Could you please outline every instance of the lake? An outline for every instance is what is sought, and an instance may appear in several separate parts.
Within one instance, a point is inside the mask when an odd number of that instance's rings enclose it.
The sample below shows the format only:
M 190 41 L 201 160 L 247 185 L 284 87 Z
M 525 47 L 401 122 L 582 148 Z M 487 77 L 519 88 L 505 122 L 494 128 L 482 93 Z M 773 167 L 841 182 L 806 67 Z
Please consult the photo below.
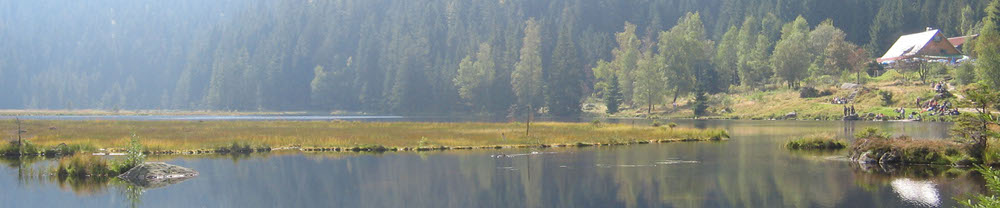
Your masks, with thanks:
M 897 167 L 863 166 L 844 160 L 842 152 L 792 152 L 781 147 L 788 139 L 819 132 L 832 132 L 845 137 L 870 126 L 884 128 L 896 133 L 927 139 L 947 137 L 950 123 L 896 123 L 876 122 L 676 120 L 680 127 L 726 128 L 733 138 L 724 142 L 670 143 L 606 147 L 446 151 L 442 152 L 320 153 L 281 152 L 243 155 L 182 156 L 161 157 L 152 159 L 195 169 L 201 176 L 176 184 L 159 188 L 141 190 L 118 184 L 61 183 L 43 178 L 19 177 L 18 161 L 5 161 L 0 171 L 0 207 L 126 207 L 132 205 L 143 207 L 952 207 L 956 205 L 955 197 L 984 192 L 982 178 L 971 172 L 943 167 Z M 648 125 L 647 120 L 610 120 L 614 122 Z M 34 166 L 44 166 L 47 161 L 39 161 Z

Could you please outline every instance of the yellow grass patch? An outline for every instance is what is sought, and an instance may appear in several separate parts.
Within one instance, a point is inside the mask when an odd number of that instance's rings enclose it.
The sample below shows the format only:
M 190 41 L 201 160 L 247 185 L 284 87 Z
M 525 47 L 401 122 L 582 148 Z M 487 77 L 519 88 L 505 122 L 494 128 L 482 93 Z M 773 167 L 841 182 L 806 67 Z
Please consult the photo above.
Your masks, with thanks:
M 602 144 L 631 143 L 654 140 L 698 140 L 721 139 L 727 134 L 721 130 L 705 130 L 678 128 L 635 126 L 620 124 L 563 123 L 549 122 L 532 123 L 530 135 L 525 135 L 525 124 L 513 123 L 432 123 L 410 122 L 355 122 L 333 121 L 96 121 L 51 121 L 30 120 L 22 121 L 29 141 L 42 146 L 53 146 L 61 143 L 72 144 L 87 144 L 99 148 L 117 149 L 127 146 L 130 136 L 134 133 L 142 139 L 142 143 L 151 151 L 179 151 L 213 149 L 230 146 L 235 143 L 257 147 L 353 147 L 369 145 L 380 145 L 386 147 L 456 146 L 482 147 L 489 146 L 508 146 L 570 144 Z M 0 138 L 9 139 L 17 136 L 2 130 L 16 128 L 13 120 L 0 120 Z

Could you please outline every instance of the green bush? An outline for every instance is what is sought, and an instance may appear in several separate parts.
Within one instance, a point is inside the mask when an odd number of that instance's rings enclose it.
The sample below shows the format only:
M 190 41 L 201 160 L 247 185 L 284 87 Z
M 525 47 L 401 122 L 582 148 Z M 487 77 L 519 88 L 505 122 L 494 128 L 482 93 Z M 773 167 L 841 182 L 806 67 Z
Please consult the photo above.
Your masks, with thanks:
M 708 98 L 706 94 L 702 92 L 696 92 L 695 96 L 695 100 L 694 113 L 697 116 L 704 116 L 708 114 L 707 110 L 709 105 L 708 102 Z
M 881 131 L 880 129 L 871 127 L 867 127 L 862 131 L 855 134 L 855 137 L 861 139 L 887 139 L 891 137 L 891 134 L 886 133 Z
M 962 64 L 954 70 L 953 76 L 958 84 L 963 85 L 967 85 L 976 82 L 976 77 L 975 66 L 971 63 L 967 62 Z
M 800 94 L 800 98 L 811 98 L 820 97 L 820 93 L 816 88 L 812 87 L 802 87 L 799 92 Z
M 894 94 L 892 92 L 888 91 L 881 90 L 877 92 L 882 102 L 883 106 L 890 106 L 894 104 L 893 98 Z
M 127 149 L 127 154 L 125 160 L 121 161 L 113 161 L 111 166 L 111 170 L 118 173 L 123 173 L 145 162 L 146 156 L 144 152 L 144 148 L 140 142 L 139 137 L 133 134 L 131 138 L 129 146 Z
M 946 65 L 942 63 L 931 63 L 931 67 L 929 71 L 930 75 L 948 75 L 949 67 Z

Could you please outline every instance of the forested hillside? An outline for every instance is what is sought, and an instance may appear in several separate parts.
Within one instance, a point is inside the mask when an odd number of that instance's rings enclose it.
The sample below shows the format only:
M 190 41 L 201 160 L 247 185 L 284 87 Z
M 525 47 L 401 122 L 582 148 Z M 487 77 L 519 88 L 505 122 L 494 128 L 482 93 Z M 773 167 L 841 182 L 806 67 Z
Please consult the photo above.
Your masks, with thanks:
M 727 90 L 732 85 L 751 86 L 780 79 L 796 86 L 816 64 L 849 67 L 837 60 L 827 61 L 827 53 L 848 57 L 863 48 L 865 60 L 882 54 L 900 34 L 923 31 L 925 27 L 939 28 L 948 36 L 978 33 L 988 0 L 577 0 L 293 0 L 285 1 L 181 0 L 80 0 L 0 1 L 0 108 L 65 109 L 198 109 L 253 111 L 309 110 L 314 111 L 344 110 L 404 114 L 466 112 L 504 114 L 516 109 L 545 107 L 553 116 L 579 115 L 581 99 L 594 95 L 602 97 L 613 84 L 620 97 L 630 103 L 652 103 L 653 96 L 673 98 Z M 637 70 L 660 67 L 679 74 L 654 75 L 601 73 L 624 63 Z M 814 55 L 800 61 L 783 62 L 803 53 Z M 828 48 L 831 39 L 842 40 L 841 48 Z M 643 80 L 637 78 L 666 76 L 673 80 Z M 713 82 L 697 82 L 709 76 Z

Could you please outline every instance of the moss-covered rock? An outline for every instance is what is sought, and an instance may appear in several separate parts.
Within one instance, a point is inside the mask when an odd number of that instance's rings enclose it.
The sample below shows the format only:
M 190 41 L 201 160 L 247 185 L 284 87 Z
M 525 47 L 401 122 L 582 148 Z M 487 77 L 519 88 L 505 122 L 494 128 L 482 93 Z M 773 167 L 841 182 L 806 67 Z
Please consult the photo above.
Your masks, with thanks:
M 970 165 L 974 162 L 969 155 L 964 151 L 965 145 L 957 142 L 945 140 L 917 140 L 906 138 L 894 138 L 890 139 L 880 138 L 864 138 L 856 140 L 850 149 L 849 156 L 851 160 L 864 164 L 928 164 L 941 165 L 964 166 Z

